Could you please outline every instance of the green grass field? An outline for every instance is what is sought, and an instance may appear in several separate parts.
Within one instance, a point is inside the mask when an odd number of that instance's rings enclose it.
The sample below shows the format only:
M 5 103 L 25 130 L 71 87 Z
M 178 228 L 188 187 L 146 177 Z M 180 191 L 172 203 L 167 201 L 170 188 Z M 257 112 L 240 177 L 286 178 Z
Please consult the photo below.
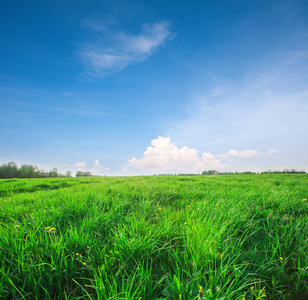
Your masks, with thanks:
M 20 179 L 0 180 L 0 299 L 9 299 L 184 299 L 308 299 L 308 201 L 308 175 L 234 175 L 230 176 L 194 176 L 106 177 L 39 179 Z

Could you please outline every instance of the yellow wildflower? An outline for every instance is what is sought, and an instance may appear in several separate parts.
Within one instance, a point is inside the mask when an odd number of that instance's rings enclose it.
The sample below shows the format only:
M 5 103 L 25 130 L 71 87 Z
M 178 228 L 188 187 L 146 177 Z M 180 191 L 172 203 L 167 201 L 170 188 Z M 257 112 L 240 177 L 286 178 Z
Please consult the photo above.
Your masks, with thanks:
M 112 251 L 109 252 L 112 253 Z
M 76 253 L 76 256 L 80 255 L 78 254 L 80 253 Z
M 306 202 L 307 200 L 308 199 L 303 199 L 303 202 Z
M 21 226 L 20 225 L 16 225 L 13 227 L 17 228 Z
M 200 285 L 199 293 L 202 294 L 203 294 L 204 291 L 202 286 Z
M 81 263 L 86 266 L 86 262 Z
M 159 210 L 162 210 L 162 208 L 159 208 Z
M 186 221 L 184 224 L 185 225 L 187 225 Z
M 50 228 L 50 231 L 56 231 L 56 228 L 52 227 L 54 228 Z
M 187 208 L 188 208 L 192 205 L 188 205 Z
M 47 230 L 51 229 L 51 227 L 46 227 L 45 230 Z
M 279 257 L 280 261 L 283 261 L 284 259 L 285 258 Z
M 216 204 L 216 206 L 219 206 L 219 204 Z

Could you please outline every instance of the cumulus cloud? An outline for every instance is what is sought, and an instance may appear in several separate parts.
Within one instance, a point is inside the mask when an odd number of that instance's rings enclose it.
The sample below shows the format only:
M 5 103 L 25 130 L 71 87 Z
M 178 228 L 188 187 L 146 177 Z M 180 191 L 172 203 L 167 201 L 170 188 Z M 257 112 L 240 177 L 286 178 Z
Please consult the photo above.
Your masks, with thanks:
M 171 37 L 170 24 L 167 22 L 158 22 L 160 23 L 148 24 L 142 26 L 140 34 L 137 35 L 123 32 L 112 32 L 104 27 L 94 23 L 88 23 L 88 25 L 94 32 L 94 38 L 83 45 L 78 54 L 85 68 L 86 73 L 91 77 L 102 77 L 119 71 L 131 64 L 144 61 L 150 56 Z
M 110 171 L 110 168 L 106 167 L 101 164 L 100 164 L 99 160 L 95 160 L 95 161 L 91 169 L 91 173 L 94 175 L 100 175 L 104 172 L 106 172 Z
M 102 166 L 99 162 L 99 160 L 95 160 L 94 165 L 93 163 L 93 167 L 102 167 Z
M 200 157 L 197 150 L 185 146 L 179 149 L 171 140 L 169 137 L 162 137 L 160 136 L 156 139 L 152 140 L 151 145 L 144 153 L 142 157 L 138 159 L 134 157 L 129 160 L 128 168 L 132 168 L 148 174 L 153 173 L 199 173 L 207 169 L 220 169 L 225 166 L 211 153 L 203 152 Z

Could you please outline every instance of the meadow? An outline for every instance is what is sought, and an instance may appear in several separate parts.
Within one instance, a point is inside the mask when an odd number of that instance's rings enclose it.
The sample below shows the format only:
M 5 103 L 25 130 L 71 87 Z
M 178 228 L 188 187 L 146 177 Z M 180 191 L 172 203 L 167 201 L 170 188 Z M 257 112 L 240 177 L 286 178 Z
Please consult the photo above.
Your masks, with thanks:
M 0 180 L 0 299 L 104 299 L 148 300 L 233 299 L 308 299 L 308 189 L 308 174 L 276 175 L 176 176 L 104 177 L 74 178 L 15 179 Z

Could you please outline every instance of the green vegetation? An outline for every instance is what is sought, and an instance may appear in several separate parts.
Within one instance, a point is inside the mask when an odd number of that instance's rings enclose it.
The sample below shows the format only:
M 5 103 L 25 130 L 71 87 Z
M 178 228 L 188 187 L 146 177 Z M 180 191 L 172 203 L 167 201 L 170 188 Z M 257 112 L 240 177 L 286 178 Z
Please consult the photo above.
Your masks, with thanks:
M 28 164 L 24 164 L 20 167 L 15 163 L 13 162 L 9 162 L 9 163 L 1 165 L 0 168 L 0 178 L 2 179 L 15 178 L 40 178 L 53 177 L 51 178 L 60 177 L 64 177 L 66 176 L 58 172 L 57 168 L 53 168 L 51 171 L 48 171 L 40 170 L 39 167 L 30 165 Z M 71 173 L 69 170 L 66 175 L 70 175 L 66 177 L 71 177 Z
M 94 177 L 27 179 L 0 179 L 0 299 L 6 299 L 157 299 L 265 299 L 308 299 L 308 212 L 308 174 L 282 175 L 265 175 L 182 176 L 120 177 Z
M 68 177 L 72 177 L 72 173 L 68 170 L 65 175 L 58 172 L 57 168 L 54 168 L 50 171 L 48 171 L 40 170 L 38 166 L 33 166 L 28 164 L 24 164 L 19 168 L 17 164 L 13 162 L 9 162 L 9 163 L 1 165 L 0 168 L 0 179 L 21 178 L 49 178 Z M 89 171 L 85 172 L 81 171 L 77 171 L 76 173 L 76 177 L 88 176 L 92 176 L 91 172 Z

